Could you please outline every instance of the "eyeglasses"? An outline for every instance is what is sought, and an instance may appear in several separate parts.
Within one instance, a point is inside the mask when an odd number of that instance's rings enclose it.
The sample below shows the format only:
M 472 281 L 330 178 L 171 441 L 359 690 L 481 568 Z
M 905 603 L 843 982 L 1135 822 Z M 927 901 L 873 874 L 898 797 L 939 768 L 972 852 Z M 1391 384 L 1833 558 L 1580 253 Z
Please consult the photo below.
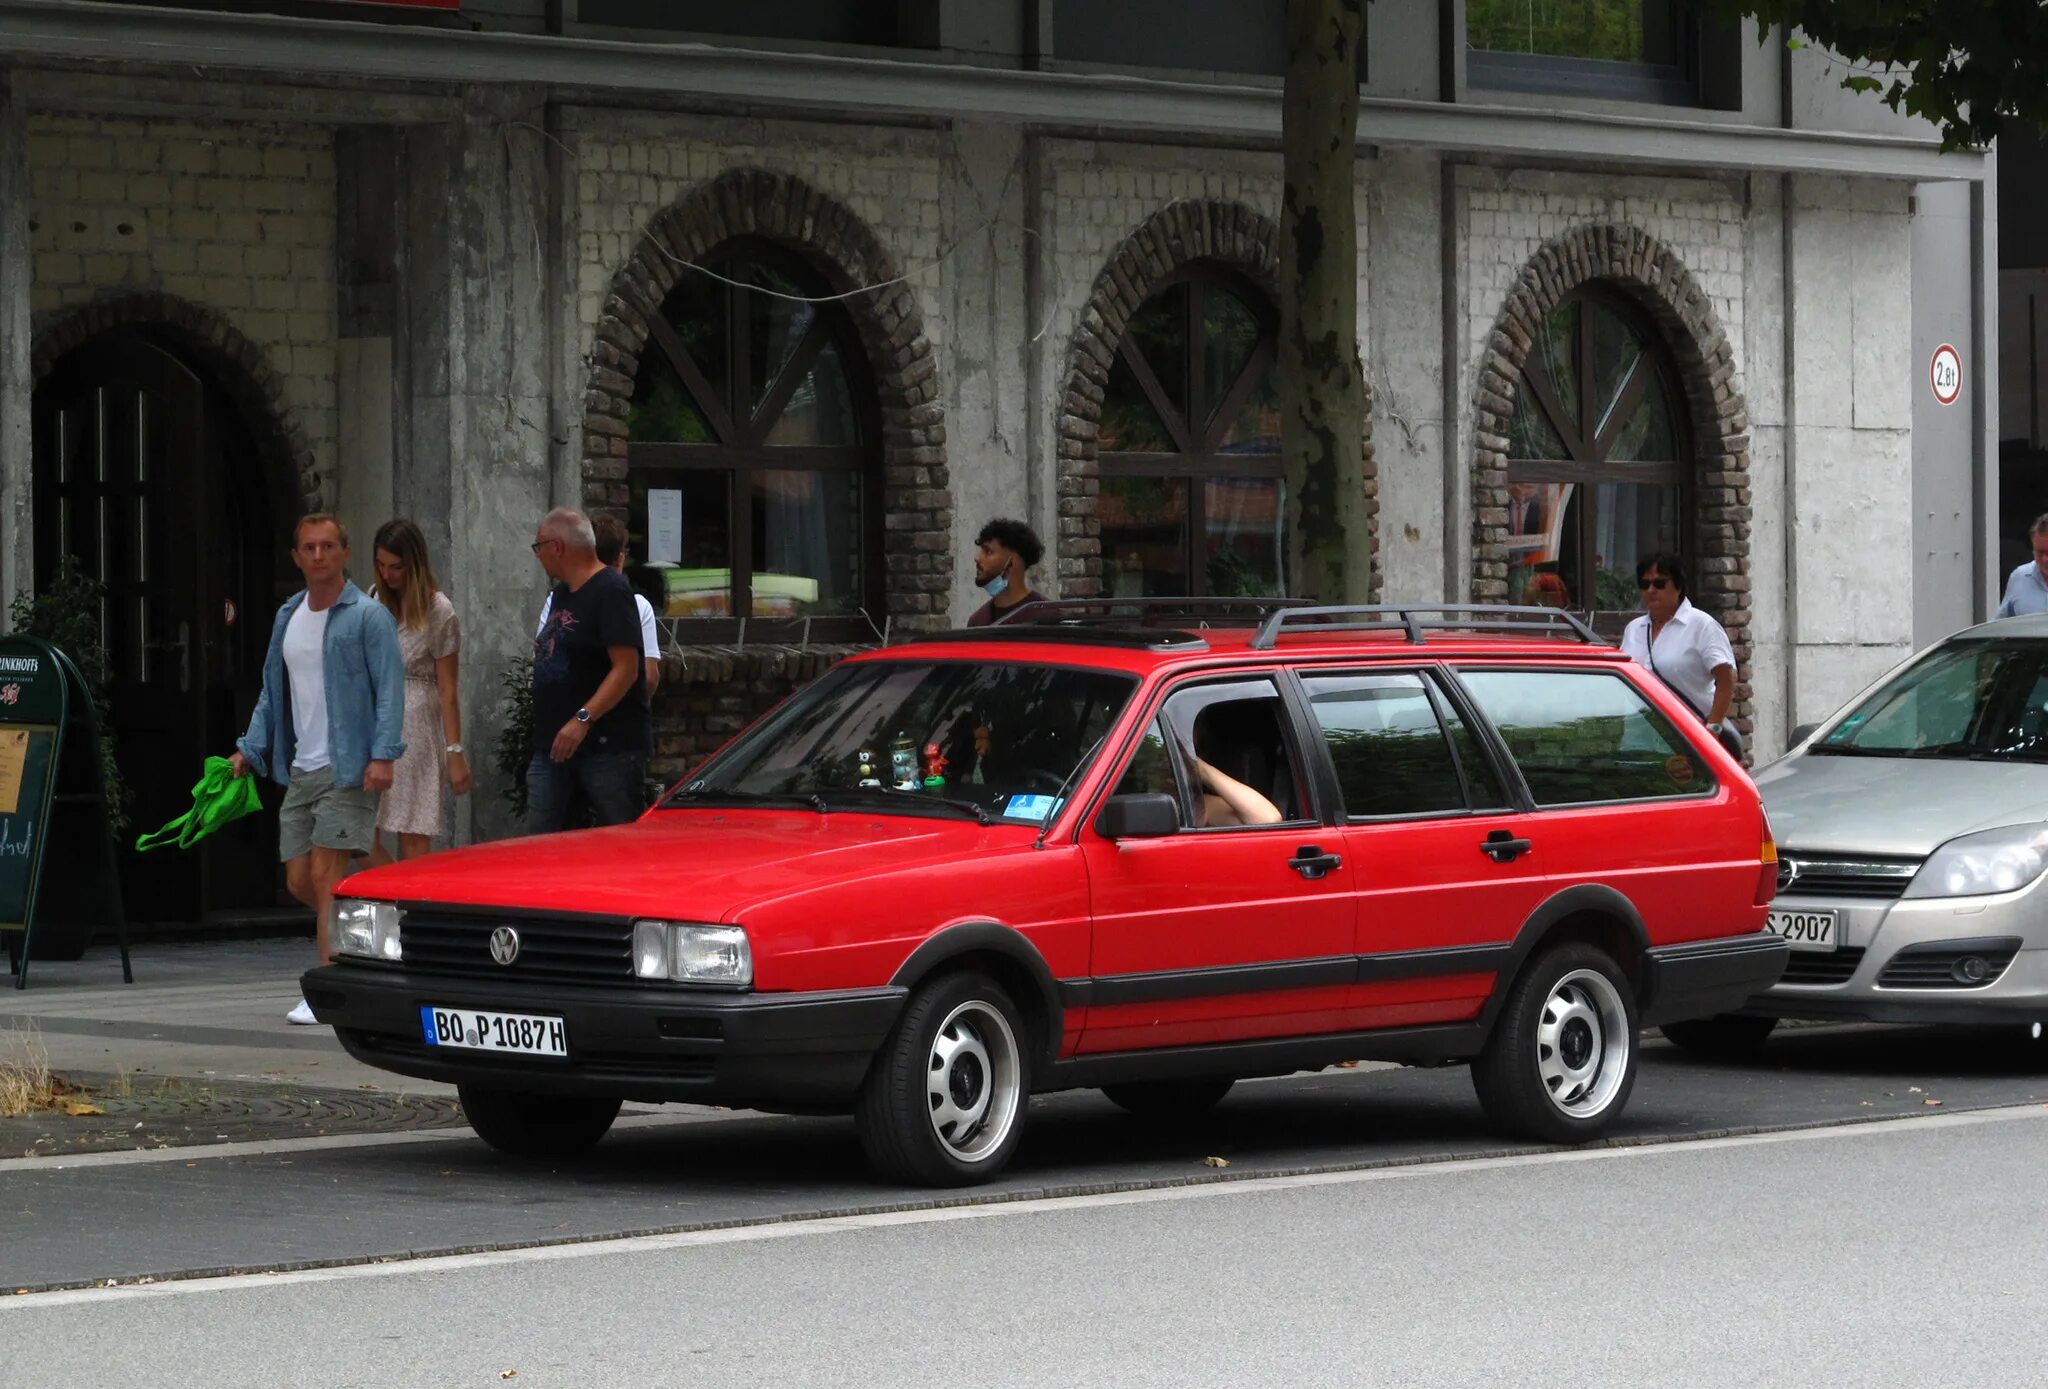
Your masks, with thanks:
M 537 554 L 540 548 L 548 544 L 555 543 L 560 543 L 559 537 L 547 537 L 535 541 L 530 544 L 530 550 Z
M 1672 581 L 1665 577 L 1645 577 L 1638 579 L 1638 587 L 1642 590 L 1648 590 L 1652 589 L 1661 590 L 1671 586 Z

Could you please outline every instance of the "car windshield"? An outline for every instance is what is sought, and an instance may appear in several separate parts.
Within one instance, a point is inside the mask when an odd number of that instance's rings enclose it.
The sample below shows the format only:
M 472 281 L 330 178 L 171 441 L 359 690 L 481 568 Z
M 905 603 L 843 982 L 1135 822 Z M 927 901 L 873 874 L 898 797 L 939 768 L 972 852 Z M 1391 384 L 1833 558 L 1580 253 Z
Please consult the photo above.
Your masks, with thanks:
M 666 806 L 763 803 L 810 808 L 823 813 L 851 809 L 1035 824 L 1048 820 L 1137 687 L 1135 678 L 1111 673 L 1014 663 L 890 661 L 841 665 L 788 703 L 664 800 Z
M 2048 641 L 1988 638 L 1948 642 L 1927 653 L 1858 706 L 1811 750 L 1819 754 L 2048 762 Z

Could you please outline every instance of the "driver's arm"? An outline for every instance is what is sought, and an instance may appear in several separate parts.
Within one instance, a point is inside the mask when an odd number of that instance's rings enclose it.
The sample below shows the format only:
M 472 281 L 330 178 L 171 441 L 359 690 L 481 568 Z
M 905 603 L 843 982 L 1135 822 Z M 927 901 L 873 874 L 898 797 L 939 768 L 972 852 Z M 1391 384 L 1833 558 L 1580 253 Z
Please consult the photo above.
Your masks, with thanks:
M 1202 787 L 1224 803 L 1242 824 L 1254 825 L 1278 824 L 1283 818 L 1281 811 L 1264 795 L 1223 773 L 1196 756 L 1192 761 L 1197 778 Z

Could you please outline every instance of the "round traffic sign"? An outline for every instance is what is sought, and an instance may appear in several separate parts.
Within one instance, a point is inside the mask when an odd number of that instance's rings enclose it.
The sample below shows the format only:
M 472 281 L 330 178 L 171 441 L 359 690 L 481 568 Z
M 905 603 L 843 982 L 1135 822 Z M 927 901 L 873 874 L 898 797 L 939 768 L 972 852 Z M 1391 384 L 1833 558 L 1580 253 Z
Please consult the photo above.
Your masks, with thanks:
M 1931 389 L 1937 401 L 1944 406 L 1953 404 L 1960 396 L 1962 388 L 1962 365 L 1959 353 L 1954 346 L 1944 343 L 1936 348 L 1930 360 L 1929 375 Z

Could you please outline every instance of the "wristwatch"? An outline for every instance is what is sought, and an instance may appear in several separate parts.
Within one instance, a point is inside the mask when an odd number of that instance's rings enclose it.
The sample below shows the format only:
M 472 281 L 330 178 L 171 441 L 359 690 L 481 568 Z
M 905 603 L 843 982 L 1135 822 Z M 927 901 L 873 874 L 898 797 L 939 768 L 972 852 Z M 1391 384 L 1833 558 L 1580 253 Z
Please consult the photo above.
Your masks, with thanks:
M 448 744 L 444 749 L 444 755 L 462 755 L 465 751 L 464 746 L 459 742 L 454 742 Z
M 591 712 L 586 708 L 579 708 L 575 713 L 574 717 L 577 722 L 587 724 L 591 721 Z

